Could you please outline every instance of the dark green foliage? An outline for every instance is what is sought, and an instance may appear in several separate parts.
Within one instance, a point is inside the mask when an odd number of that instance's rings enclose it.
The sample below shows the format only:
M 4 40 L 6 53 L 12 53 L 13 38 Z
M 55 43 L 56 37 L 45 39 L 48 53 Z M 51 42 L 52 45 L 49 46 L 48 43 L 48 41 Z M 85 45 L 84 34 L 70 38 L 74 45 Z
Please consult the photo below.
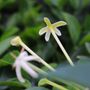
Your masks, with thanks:
M 54 73 L 49 72 L 49 77 L 47 78 L 69 89 L 70 90 L 79 90 L 76 88 L 80 88 L 80 90 L 85 90 L 86 87 L 90 88 L 90 37 L 90 0 L 0 0 L 0 90 L 51 90 L 59 90 L 49 85 L 41 86 L 43 87 L 38 87 L 38 83 L 42 76 L 35 80 L 31 78 L 25 73 L 24 77 L 27 79 L 27 83 L 22 84 L 16 79 L 16 75 L 14 70 L 12 70 L 12 65 L 15 59 L 15 58 L 12 57 L 11 53 L 13 53 L 17 56 L 18 56 L 21 49 L 21 47 L 14 47 L 10 45 L 10 40 L 15 36 L 19 35 L 26 44 L 28 46 L 40 56 L 48 63 L 54 67 L 57 67 L 56 72 Z M 58 27 L 63 35 L 60 37 L 59 38 L 72 59 L 76 64 L 76 66 L 75 67 L 67 66 L 67 64 L 62 64 L 67 61 L 65 57 L 58 46 L 56 42 L 51 35 L 50 40 L 47 44 L 46 41 L 45 43 L 44 36 L 39 36 L 38 32 L 41 28 L 45 27 L 45 22 L 44 24 L 43 19 L 45 16 L 49 18 L 50 19 L 52 23 L 62 20 L 66 21 L 67 25 L 63 27 Z M 38 66 L 47 71 L 46 67 L 44 67 L 39 64 L 35 64 Z

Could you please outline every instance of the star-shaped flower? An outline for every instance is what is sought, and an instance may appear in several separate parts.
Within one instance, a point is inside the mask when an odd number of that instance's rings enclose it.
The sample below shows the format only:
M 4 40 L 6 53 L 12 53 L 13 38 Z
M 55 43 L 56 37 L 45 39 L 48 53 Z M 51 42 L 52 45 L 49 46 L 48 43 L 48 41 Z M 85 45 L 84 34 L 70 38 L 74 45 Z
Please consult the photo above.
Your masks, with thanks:
M 60 31 L 57 27 L 63 26 L 67 24 L 67 23 L 63 21 L 59 21 L 53 24 L 52 25 L 50 21 L 46 16 L 44 19 L 44 23 L 45 22 L 47 26 L 43 28 L 39 31 L 39 35 L 44 35 L 42 34 L 46 33 L 45 36 L 45 40 L 48 41 L 49 41 L 50 35 L 52 32 L 52 31 L 56 33 L 54 34 L 58 34 L 56 35 L 61 36 L 61 32 Z
M 62 51 L 65 56 L 70 64 L 70 65 L 74 66 L 74 65 L 71 59 L 66 51 L 63 46 L 61 42 L 57 36 L 57 35 L 60 36 L 61 36 L 61 33 L 57 27 L 66 25 L 67 23 L 63 21 L 60 21 L 53 24 L 52 25 L 50 21 L 46 16 L 44 19 L 44 23 L 45 22 L 47 26 L 43 28 L 39 31 L 39 35 L 44 35 L 42 34 L 46 33 L 45 38 L 46 41 L 50 41 L 49 40 L 51 32 L 52 34 L 60 48 L 61 48 Z
M 36 60 L 37 62 L 37 58 L 31 55 L 29 56 L 27 52 L 25 51 L 21 52 L 20 54 L 16 59 L 13 65 L 13 66 L 15 69 L 17 77 L 20 82 L 25 82 L 25 79 L 23 77 L 21 73 L 21 68 L 25 70 L 28 74 L 34 78 L 37 78 L 38 76 L 37 72 L 36 72 L 29 66 L 29 62 L 28 61 Z
M 19 46 L 20 45 L 32 55 L 38 59 L 37 61 L 41 63 L 47 67 L 49 69 L 53 71 L 55 71 L 55 69 L 47 63 L 39 56 L 34 52 L 25 44 L 24 43 L 18 35 L 17 37 L 13 38 L 10 43 L 11 43 L 11 45 L 15 46 Z

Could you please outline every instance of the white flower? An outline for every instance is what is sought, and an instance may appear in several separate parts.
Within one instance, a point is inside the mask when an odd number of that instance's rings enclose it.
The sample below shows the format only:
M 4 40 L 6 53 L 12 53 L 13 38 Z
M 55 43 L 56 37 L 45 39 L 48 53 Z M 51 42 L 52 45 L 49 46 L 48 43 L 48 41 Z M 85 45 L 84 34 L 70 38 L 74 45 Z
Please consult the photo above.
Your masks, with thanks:
M 61 32 L 60 31 L 57 27 L 66 25 L 66 22 L 62 21 L 57 22 L 53 24 L 52 25 L 49 19 L 45 17 L 44 20 L 47 25 L 47 26 L 43 28 L 39 31 L 39 35 L 44 35 L 42 34 L 46 33 L 45 36 L 45 40 L 48 41 L 49 41 L 50 35 L 52 33 L 51 30 L 52 30 L 59 36 L 61 36 Z
M 47 63 L 39 56 L 34 52 L 25 44 L 24 43 L 19 36 L 16 36 L 16 37 L 12 39 L 10 43 L 11 43 L 11 45 L 15 46 L 19 46 L 20 45 L 32 55 L 37 58 L 37 61 L 41 63 L 47 67 L 49 69 L 53 71 L 55 71 L 55 69 Z M 36 60 L 36 59 L 35 58 L 35 60 Z
M 70 57 L 64 48 L 61 42 L 57 36 L 57 35 L 60 36 L 61 36 L 61 33 L 57 27 L 66 25 L 67 23 L 63 21 L 59 21 L 53 24 L 52 25 L 50 21 L 46 16 L 44 19 L 44 23 L 45 22 L 47 26 L 43 28 L 39 31 L 39 35 L 44 35 L 42 34 L 46 33 L 45 38 L 46 41 L 50 41 L 49 40 L 51 32 L 52 34 L 60 48 L 61 48 L 62 51 L 65 56 L 70 64 L 70 65 L 74 66 L 74 65 Z
M 13 67 L 15 67 L 17 77 L 20 82 L 25 82 L 25 80 L 22 76 L 21 72 L 21 68 L 25 70 L 28 74 L 34 78 L 37 78 L 38 76 L 38 74 L 29 66 L 29 62 L 27 61 L 37 60 L 37 58 L 33 56 L 30 55 L 30 57 L 26 51 L 21 52 L 20 54 L 16 59 L 13 65 Z

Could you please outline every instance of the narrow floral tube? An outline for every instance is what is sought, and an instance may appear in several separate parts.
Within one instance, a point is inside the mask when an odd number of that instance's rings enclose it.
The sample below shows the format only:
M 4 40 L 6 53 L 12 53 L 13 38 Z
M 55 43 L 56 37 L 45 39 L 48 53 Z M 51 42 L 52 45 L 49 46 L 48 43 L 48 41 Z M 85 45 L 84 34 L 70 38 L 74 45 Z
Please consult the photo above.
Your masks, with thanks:
M 55 39 L 57 43 L 61 49 L 63 53 L 67 59 L 71 66 L 74 66 L 74 64 L 71 59 L 70 57 L 63 46 L 61 42 L 58 38 L 57 35 L 60 36 L 61 36 L 61 33 L 57 27 L 66 25 L 67 23 L 63 21 L 59 21 L 53 24 L 52 25 L 50 21 L 46 16 L 44 19 L 44 23 L 45 22 L 47 26 L 41 29 L 40 28 L 39 35 L 43 35 L 45 32 L 45 40 L 48 41 L 49 41 L 50 35 L 52 34 Z
M 19 36 L 18 36 L 16 37 L 15 38 L 11 40 L 11 45 L 15 46 L 19 46 L 20 45 L 25 49 L 31 54 L 37 58 L 39 58 L 37 60 L 44 65 L 49 69 L 53 71 L 54 71 L 56 70 L 47 63 L 40 57 L 35 53 L 28 47 L 23 43 Z
M 38 58 L 39 63 L 40 62 L 50 69 L 50 70 L 54 71 L 56 70 L 47 63 L 40 57 L 29 48 L 23 43 L 21 43 L 21 46 L 24 48 L 31 54 L 37 58 Z
M 75 66 L 74 65 L 70 57 L 64 48 L 61 42 L 53 31 L 52 30 L 52 35 L 53 35 L 56 41 L 61 49 L 63 53 L 67 59 L 71 66 Z

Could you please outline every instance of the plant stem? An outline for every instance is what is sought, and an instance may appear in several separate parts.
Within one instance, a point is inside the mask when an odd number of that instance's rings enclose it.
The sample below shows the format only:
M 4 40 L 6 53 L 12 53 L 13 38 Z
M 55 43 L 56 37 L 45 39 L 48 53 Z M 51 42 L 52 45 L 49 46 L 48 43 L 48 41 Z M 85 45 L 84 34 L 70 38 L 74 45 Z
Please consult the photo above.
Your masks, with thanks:
M 64 87 L 53 82 L 48 80 L 47 84 L 48 82 L 48 84 L 53 86 L 61 90 L 69 90 Z
M 41 86 L 47 84 L 57 88 L 57 89 L 62 90 L 69 90 L 63 86 L 60 85 L 51 81 L 46 78 L 45 78 L 43 79 L 42 79 L 39 81 L 38 86 Z
M 52 34 L 54 37 L 57 43 L 66 57 L 71 66 L 75 66 L 74 65 L 70 57 L 64 48 L 61 42 L 58 38 L 54 31 L 52 30 L 51 29 Z
M 47 75 L 47 73 L 41 69 L 34 65 L 30 63 L 29 64 L 31 68 L 32 68 L 39 73 L 44 74 L 42 75 Z
M 40 60 L 38 61 L 40 62 L 48 68 L 53 71 L 54 71 L 56 70 L 47 63 L 40 57 L 29 48 L 21 41 L 20 44 L 23 48 L 25 48 L 28 52 Z

